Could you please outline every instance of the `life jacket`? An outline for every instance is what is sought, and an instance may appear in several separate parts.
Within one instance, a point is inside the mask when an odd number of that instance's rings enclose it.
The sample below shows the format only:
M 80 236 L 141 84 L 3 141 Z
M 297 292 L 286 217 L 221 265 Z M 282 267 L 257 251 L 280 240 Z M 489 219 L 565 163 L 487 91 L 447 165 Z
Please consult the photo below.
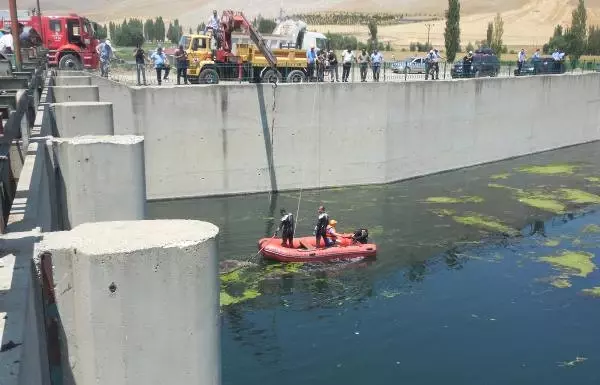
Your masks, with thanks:
M 325 237 L 334 240 L 336 240 L 336 235 L 335 237 L 332 233 L 331 235 L 331 230 L 335 228 L 334 227 L 330 225 L 327 225 L 326 230 Z
M 286 233 L 289 232 L 293 232 L 294 223 L 294 219 L 293 214 L 289 213 L 282 217 L 281 221 L 281 225 L 282 231 Z

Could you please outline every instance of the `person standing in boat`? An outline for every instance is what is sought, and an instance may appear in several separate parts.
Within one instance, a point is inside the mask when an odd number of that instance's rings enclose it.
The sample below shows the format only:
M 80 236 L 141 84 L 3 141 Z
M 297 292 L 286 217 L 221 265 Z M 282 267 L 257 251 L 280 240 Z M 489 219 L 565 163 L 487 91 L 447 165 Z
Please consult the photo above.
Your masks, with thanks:
M 281 245 L 287 248 L 287 244 L 289 241 L 289 247 L 293 248 L 294 224 L 294 218 L 292 213 L 288 213 L 284 208 L 279 211 L 282 216 L 279 227 L 276 231 L 274 237 L 282 230 L 282 241 Z
M 326 247 L 327 246 L 326 235 L 327 227 L 329 223 L 329 216 L 325 210 L 325 206 L 320 206 L 318 209 L 318 214 L 317 223 L 315 227 L 316 247 L 318 248 L 320 244 L 320 239 L 323 238 L 323 241 Z

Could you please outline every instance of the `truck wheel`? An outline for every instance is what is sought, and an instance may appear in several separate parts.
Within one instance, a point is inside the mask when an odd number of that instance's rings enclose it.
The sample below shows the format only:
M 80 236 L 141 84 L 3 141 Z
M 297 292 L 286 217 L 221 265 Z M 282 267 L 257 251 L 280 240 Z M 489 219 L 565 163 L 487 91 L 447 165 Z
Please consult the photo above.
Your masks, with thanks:
M 266 69 L 263 73 L 261 77 L 261 81 L 264 82 L 281 82 L 282 78 L 282 76 L 279 71 L 269 68 L 271 69 Z
M 304 82 L 306 81 L 306 77 L 303 71 L 299 70 L 292 70 L 288 75 L 286 79 L 287 83 L 299 83 Z
M 219 82 L 219 77 L 218 73 L 215 69 L 209 68 L 201 71 L 201 72 L 198 79 L 199 83 L 206 84 L 218 84 Z
M 59 69 L 62 70 L 71 70 L 78 71 L 83 69 L 82 66 L 81 62 L 78 57 L 72 54 L 67 54 L 63 56 L 62 56 L 59 62 Z
M 199 78 L 197 77 L 188 77 L 188 81 L 192 84 L 199 84 Z

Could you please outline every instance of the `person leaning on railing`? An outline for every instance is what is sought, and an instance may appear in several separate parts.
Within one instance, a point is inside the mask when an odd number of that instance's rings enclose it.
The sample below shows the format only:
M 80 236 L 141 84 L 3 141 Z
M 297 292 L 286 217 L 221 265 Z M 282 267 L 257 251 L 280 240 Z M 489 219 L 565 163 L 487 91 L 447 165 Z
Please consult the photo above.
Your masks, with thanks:
M 134 51 L 134 56 L 136 64 L 137 84 L 139 86 L 141 86 L 141 76 L 143 79 L 143 85 L 147 85 L 146 77 L 145 58 L 145 52 L 142 48 L 138 42 L 136 49 Z

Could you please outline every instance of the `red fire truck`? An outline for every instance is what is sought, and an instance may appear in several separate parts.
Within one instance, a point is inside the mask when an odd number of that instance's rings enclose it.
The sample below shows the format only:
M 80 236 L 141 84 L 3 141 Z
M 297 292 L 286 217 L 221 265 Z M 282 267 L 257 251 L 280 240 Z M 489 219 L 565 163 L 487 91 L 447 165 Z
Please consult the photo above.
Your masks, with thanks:
M 48 50 L 48 65 L 66 70 L 95 69 L 99 68 L 99 57 L 96 51 L 98 40 L 95 36 L 93 25 L 87 18 L 74 14 L 59 16 L 41 15 L 19 10 L 17 16 L 19 22 L 24 25 L 24 30 L 33 29 L 41 38 L 42 46 Z M 0 28 L 11 25 L 9 11 L 0 11 Z

